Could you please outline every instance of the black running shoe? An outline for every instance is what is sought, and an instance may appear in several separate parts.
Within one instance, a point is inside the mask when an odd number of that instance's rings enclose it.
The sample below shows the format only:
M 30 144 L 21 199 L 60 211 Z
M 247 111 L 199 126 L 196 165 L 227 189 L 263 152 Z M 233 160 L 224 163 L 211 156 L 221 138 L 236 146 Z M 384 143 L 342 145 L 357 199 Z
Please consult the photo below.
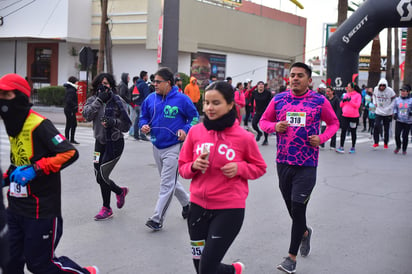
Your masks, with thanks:
M 150 219 L 146 222 L 146 226 L 150 228 L 154 231 L 158 231 L 162 229 L 162 224 L 154 221 Z

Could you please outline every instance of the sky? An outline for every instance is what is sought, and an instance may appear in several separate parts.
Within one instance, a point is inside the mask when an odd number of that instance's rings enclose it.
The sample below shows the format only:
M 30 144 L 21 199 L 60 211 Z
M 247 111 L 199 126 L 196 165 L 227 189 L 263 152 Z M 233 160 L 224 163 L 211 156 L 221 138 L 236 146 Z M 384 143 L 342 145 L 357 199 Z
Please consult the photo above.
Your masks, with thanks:
M 255 3 L 307 18 L 306 56 L 306 61 L 315 56 L 321 56 L 322 50 L 322 31 L 324 23 L 331 24 L 337 22 L 338 12 L 337 8 L 338 6 L 338 0 L 297 0 L 304 6 L 303 10 L 297 7 L 291 2 L 288 0 L 247 0 Z M 370 55 L 370 44 L 361 51 L 361 55 Z M 383 42 L 385 38 L 381 35 L 381 52 L 386 53 L 386 47 Z M 361 2 L 361 0 L 355 1 L 353 2 Z M 348 16 L 350 16 L 349 12 Z

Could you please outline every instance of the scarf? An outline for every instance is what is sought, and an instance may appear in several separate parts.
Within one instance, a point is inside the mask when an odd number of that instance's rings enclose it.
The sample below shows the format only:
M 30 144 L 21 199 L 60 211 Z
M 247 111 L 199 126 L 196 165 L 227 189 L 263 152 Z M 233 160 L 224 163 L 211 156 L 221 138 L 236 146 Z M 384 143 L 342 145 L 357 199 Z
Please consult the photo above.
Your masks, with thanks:
M 221 117 L 215 120 L 209 120 L 209 118 L 205 115 L 203 123 L 207 130 L 223 131 L 225 129 L 229 127 L 233 126 L 234 123 L 236 119 L 237 115 L 236 109 L 233 107 L 230 111 Z
M 32 105 L 29 101 L 27 96 L 20 92 L 16 92 L 16 97 L 10 100 L 0 99 L 0 115 L 4 122 L 7 133 L 9 136 L 16 137 L 21 131 L 28 114 Z

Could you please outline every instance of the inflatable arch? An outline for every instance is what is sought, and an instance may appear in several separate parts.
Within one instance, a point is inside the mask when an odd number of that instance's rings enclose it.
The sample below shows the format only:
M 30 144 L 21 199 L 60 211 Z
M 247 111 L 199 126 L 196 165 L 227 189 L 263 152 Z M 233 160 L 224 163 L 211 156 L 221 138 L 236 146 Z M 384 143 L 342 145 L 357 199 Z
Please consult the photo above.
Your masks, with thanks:
M 390 27 L 412 27 L 412 0 L 367 0 L 333 33 L 327 42 L 328 53 L 327 54 L 327 78 L 331 78 L 331 84 L 338 95 L 343 93 L 347 84 L 352 81 L 352 75 L 358 73 L 359 53 L 382 29 Z

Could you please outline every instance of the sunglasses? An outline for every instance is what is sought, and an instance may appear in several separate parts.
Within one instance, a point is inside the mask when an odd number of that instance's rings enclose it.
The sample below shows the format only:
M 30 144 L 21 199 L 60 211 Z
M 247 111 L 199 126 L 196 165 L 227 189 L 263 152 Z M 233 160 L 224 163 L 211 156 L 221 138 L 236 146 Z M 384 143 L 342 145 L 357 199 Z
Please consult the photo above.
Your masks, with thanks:
M 159 84 L 163 82 L 168 82 L 165 80 L 156 80 L 152 81 L 156 84 Z

